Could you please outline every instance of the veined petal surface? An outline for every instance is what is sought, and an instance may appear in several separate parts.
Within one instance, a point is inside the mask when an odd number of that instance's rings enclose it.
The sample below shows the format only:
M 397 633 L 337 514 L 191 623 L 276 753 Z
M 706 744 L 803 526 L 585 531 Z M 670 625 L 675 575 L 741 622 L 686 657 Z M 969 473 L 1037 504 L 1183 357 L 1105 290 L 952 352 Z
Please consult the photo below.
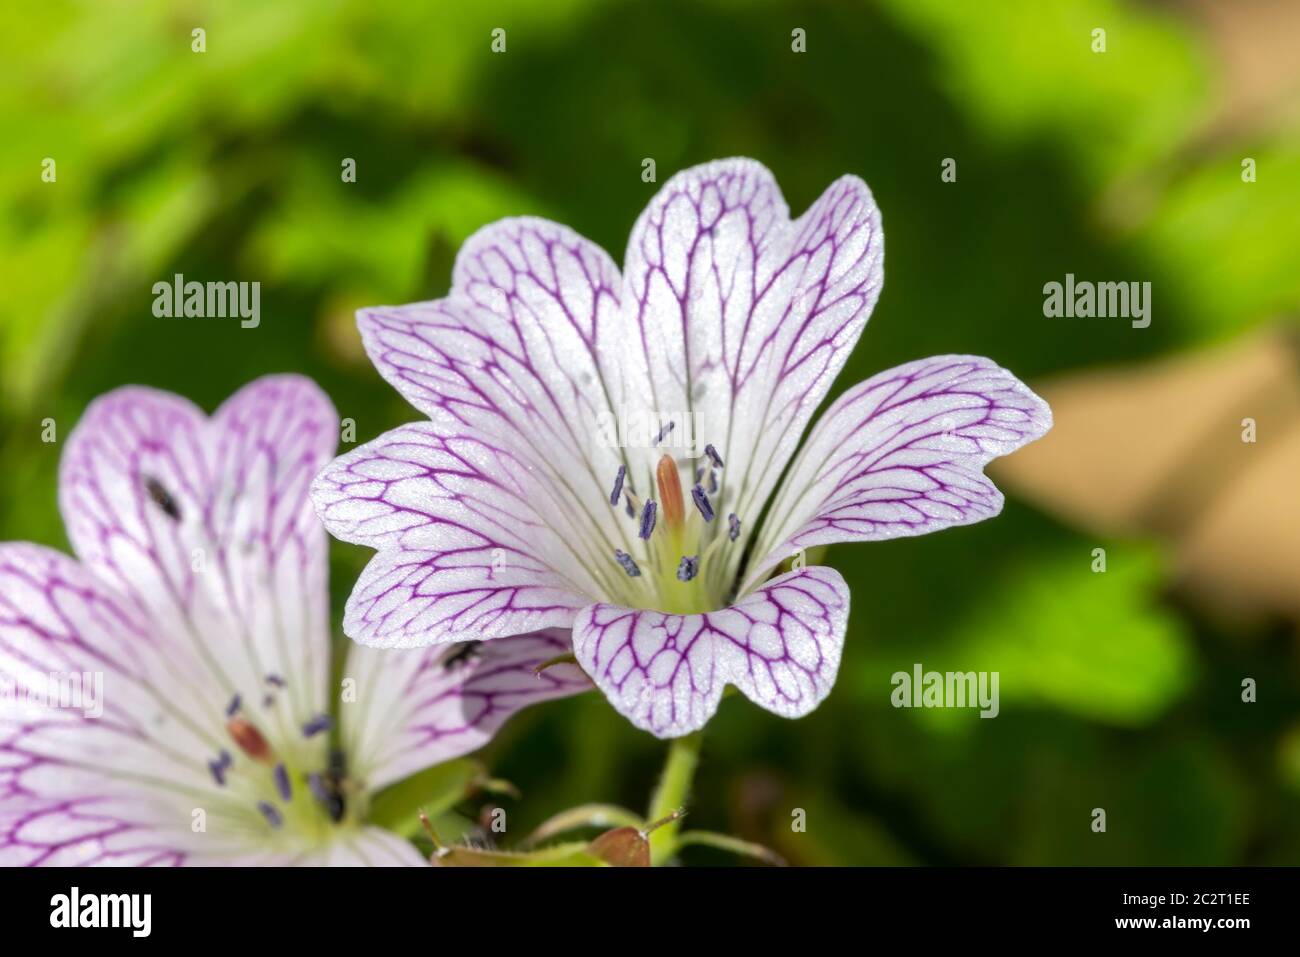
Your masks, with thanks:
M 840 573 L 820 565 L 791 572 L 770 581 L 723 611 L 684 616 L 598 604 L 584 609 L 572 630 L 576 658 L 616 708 L 635 725 L 664 739 L 701 729 L 716 711 L 726 685 L 734 685 L 756 704 L 785 717 L 799 717 L 812 711 L 829 692 L 838 669 L 849 610 L 849 591 Z

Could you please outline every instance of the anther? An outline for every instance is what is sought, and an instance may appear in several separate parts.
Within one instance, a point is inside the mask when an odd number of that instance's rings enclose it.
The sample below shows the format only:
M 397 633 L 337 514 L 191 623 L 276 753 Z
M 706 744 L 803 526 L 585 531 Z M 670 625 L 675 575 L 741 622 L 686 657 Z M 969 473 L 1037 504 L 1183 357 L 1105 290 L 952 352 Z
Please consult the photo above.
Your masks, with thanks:
M 657 512 L 657 503 L 652 499 L 645 501 L 641 514 L 639 536 L 642 540 L 648 540 L 655 527 Z
M 265 681 L 272 686 L 283 689 L 286 685 L 285 680 L 277 674 L 270 673 L 265 676 Z
M 329 790 L 326 786 L 321 773 L 313 772 L 308 779 L 308 786 L 311 793 L 316 800 L 324 804 L 328 804 L 331 795 Z
M 309 738 L 314 736 L 319 733 L 328 731 L 333 727 L 332 719 L 327 714 L 321 714 L 314 717 L 302 725 L 302 732 L 304 736 Z
M 675 576 L 682 582 L 689 582 L 697 575 L 699 566 L 699 555 L 694 556 L 682 556 Z
M 741 525 L 740 521 L 735 513 L 728 514 L 729 532 L 729 539 L 734 542 L 739 536 L 741 529 Z
M 245 719 L 237 717 L 230 718 L 226 725 L 227 730 L 233 740 L 245 754 L 257 761 L 268 763 L 273 759 L 270 747 L 263 735 L 254 725 Z
M 257 807 L 268 823 L 273 829 L 279 829 L 283 823 L 283 819 L 277 808 L 273 805 L 266 801 L 259 801 Z
M 287 802 L 291 800 L 292 794 L 291 785 L 287 770 L 284 764 L 280 763 L 274 769 L 274 779 L 277 790 L 283 800 Z
M 714 518 L 714 511 L 703 488 L 697 484 L 692 489 L 692 498 L 695 505 L 706 522 L 711 522 Z
M 221 762 L 214 760 L 208 760 L 208 766 L 213 778 L 218 786 L 225 786 L 225 767 Z
M 663 426 L 655 438 L 652 444 L 656 446 L 673 431 L 676 422 L 670 421 L 667 425 Z
M 712 444 L 707 444 L 704 450 L 714 467 L 719 469 L 724 467 L 723 461 L 718 454 L 715 448 Z
M 618 469 L 611 494 L 609 500 L 611 506 L 616 506 L 621 496 L 626 473 L 626 466 L 620 465 Z
M 685 511 L 679 474 L 676 464 L 670 456 L 664 455 L 658 462 L 656 476 L 666 523 L 671 530 L 679 529 L 685 520 Z
M 615 548 L 615 558 L 629 577 L 639 577 L 641 573 L 634 560 L 625 552 Z
M 226 713 L 227 717 L 233 717 L 240 709 L 242 702 L 241 694 L 235 693 L 231 699 L 226 709 Z

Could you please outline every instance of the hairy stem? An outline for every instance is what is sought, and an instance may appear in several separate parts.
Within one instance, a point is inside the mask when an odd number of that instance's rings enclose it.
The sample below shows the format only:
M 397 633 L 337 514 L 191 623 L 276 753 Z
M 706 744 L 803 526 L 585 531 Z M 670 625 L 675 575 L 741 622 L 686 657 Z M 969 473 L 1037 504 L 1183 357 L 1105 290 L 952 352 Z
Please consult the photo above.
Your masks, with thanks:
M 662 774 L 651 801 L 647 822 L 652 823 L 668 817 L 684 806 L 689 797 L 692 781 L 697 767 L 703 732 L 698 731 L 672 740 Z M 664 865 L 677 850 L 677 836 L 681 826 L 681 819 L 668 822 L 649 834 L 652 866 Z

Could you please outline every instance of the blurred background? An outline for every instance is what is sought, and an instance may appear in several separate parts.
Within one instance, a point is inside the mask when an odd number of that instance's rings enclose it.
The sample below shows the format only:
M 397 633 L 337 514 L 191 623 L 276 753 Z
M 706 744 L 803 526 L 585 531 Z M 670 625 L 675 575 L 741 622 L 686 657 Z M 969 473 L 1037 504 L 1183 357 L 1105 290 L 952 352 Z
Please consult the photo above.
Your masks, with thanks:
M 132 2 L 5 3 L 0 33 L 0 537 L 68 547 L 54 501 L 59 446 L 41 443 L 41 420 L 54 417 L 62 440 L 94 395 L 130 382 L 177 390 L 210 409 L 252 377 L 290 369 L 316 377 L 363 441 L 416 416 L 365 361 L 351 315 L 357 306 L 443 296 L 457 246 L 479 226 L 506 215 L 537 214 L 569 224 L 621 258 L 632 223 L 658 185 L 641 182 L 642 159 L 654 158 L 660 183 L 683 166 L 739 154 L 770 166 L 797 214 L 842 172 L 865 178 L 883 211 L 888 252 L 884 295 L 835 391 L 902 361 L 944 352 L 987 354 L 1038 388 L 1056 408 L 1055 432 L 993 471 L 1009 500 L 1000 519 L 930 537 L 832 549 L 826 558 L 851 581 L 854 611 L 838 685 L 817 713 L 791 723 L 730 697 L 708 729 L 690 824 L 763 842 L 796 864 L 1276 864 L 1300 862 L 1300 414 L 1294 324 L 1300 293 L 1300 5 L 1282 0 L 766 2 L 382 2 L 375 0 Z M 592 694 L 520 714 L 486 752 L 488 765 L 523 793 L 507 803 L 513 832 L 579 802 L 614 801 L 643 810 L 664 752 Z M 151 285 L 179 271 L 189 279 L 260 280 L 262 324 L 153 318 Z M 1000 671 L 1001 712 L 894 710 L 889 675 L 919 662 L 927 669 Z M 1152 283 L 1152 324 L 1043 316 L 1043 286 L 1069 273 L 1083 280 Z M 369 552 L 334 542 L 331 562 L 336 617 Z M 717 850 L 688 849 L 687 863 L 729 863 Z M 506 29 L 507 52 L 490 52 L 492 29 Z M 1095 807 L 1107 809 L 1107 833 L 1090 830 Z M 340 182 L 343 159 L 356 159 L 356 183 Z M 806 810 L 807 833 L 791 832 L 793 808 Z M 1243 679 L 1258 681 L 1258 701 L 1242 703 Z M 206 29 L 206 53 L 191 52 L 193 28 Z M 57 183 L 41 181 L 44 158 L 57 160 Z M 806 30 L 807 53 L 791 52 L 793 29 Z M 956 182 L 940 180 L 944 159 L 956 160 Z

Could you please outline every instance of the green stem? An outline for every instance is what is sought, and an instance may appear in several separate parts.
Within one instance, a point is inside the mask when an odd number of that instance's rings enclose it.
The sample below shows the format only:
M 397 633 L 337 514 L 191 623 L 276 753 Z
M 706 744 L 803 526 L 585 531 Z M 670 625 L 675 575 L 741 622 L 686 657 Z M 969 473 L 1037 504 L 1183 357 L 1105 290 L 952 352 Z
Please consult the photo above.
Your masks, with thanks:
M 684 806 L 689 796 L 692 782 L 698 762 L 703 732 L 697 732 L 674 739 L 669 746 L 668 755 L 661 778 L 651 801 L 647 822 L 652 823 L 667 817 Z M 681 819 L 657 827 L 649 836 L 652 866 L 664 865 L 676 851 L 676 838 L 681 826 Z

